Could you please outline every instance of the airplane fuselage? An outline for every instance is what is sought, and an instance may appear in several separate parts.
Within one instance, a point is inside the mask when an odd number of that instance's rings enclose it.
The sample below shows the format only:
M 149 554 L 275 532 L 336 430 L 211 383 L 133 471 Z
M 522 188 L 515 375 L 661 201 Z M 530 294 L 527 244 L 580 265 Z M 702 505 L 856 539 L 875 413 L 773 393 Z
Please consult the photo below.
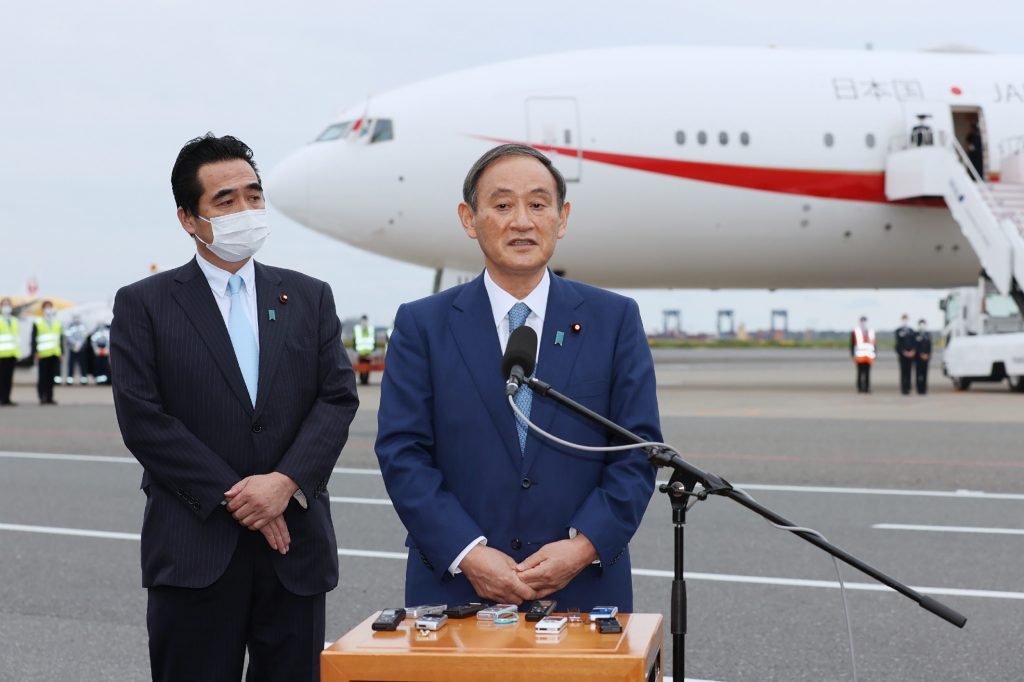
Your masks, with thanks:
M 267 183 L 269 201 L 302 224 L 366 250 L 433 268 L 478 269 L 482 262 L 478 246 L 465 236 L 456 216 L 464 175 L 478 155 L 501 141 L 526 142 L 549 153 L 568 180 L 568 198 L 573 207 L 566 238 L 560 242 L 550 265 L 570 277 L 609 287 L 782 288 L 949 287 L 976 281 L 980 264 L 941 200 L 890 203 L 884 195 L 885 160 L 892 147 L 906 140 L 916 107 L 941 103 L 978 117 L 986 146 L 986 171 L 996 177 L 1002 155 L 1024 134 L 1024 58 L 971 54 L 855 52 L 766 49 L 665 47 L 609 49 L 551 55 L 462 71 L 395 90 L 349 108 L 337 118 L 339 138 L 311 143 L 284 161 Z M 386 120 L 387 135 L 372 143 L 375 126 Z

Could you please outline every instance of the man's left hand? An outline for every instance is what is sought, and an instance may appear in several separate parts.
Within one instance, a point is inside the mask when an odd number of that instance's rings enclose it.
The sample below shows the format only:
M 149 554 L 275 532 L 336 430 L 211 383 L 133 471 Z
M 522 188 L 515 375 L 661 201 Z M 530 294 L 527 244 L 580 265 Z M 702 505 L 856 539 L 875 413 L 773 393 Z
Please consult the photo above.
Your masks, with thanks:
M 555 542 L 545 545 L 517 566 L 520 580 L 538 592 L 540 599 L 563 588 L 585 568 L 596 560 L 598 556 L 591 542 L 581 533 L 574 538 Z
M 255 475 L 244 478 L 225 493 L 228 510 L 237 521 L 250 530 L 259 530 L 269 522 L 283 513 L 298 487 L 296 483 L 286 475 L 276 472 L 263 475 Z

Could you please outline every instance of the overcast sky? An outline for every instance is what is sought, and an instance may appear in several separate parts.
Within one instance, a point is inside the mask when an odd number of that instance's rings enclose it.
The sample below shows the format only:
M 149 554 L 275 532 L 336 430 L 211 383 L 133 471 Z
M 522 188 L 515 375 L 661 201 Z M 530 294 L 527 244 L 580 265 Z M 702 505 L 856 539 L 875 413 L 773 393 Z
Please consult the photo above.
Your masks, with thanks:
M 0 31 L 0 236 L 0 293 L 23 294 L 28 277 L 38 278 L 41 293 L 82 301 L 111 298 L 118 287 L 145 276 L 152 262 L 165 269 L 184 263 L 195 251 L 177 223 L 169 185 L 170 167 L 183 142 L 208 130 L 238 136 L 253 147 L 264 171 L 315 136 L 343 106 L 387 89 L 465 67 L 571 49 L 642 44 L 794 46 L 834 48 L 917 49 L 955 43 L 997 52 L 1019 52 L 1024 2 L 905 2 L 735 1 L 616 2 L 533 0 L 514 2 L 213 2 L 196 0 L 63 2 L 5 2 Z M 894 326 L 903 309 L 938 324 L 937 291 L 643 291 L 626 291 L 639 300 L 647 328 L 660 327 L 662 308 L 681 308 L 687 332 L 712 331 L 717 308 L 733 308 L 750 329 L 767 327 L 771 308 L 788 308 L 791 328 L 846 328 L 863 311 L 881 327 Z M 273 232 L 258 260 L 307 272 L 332 283 L 342 318 L 367 311 L 375 322 L 387 323 L 399 303 L 429 294 L 433 276 L 431 271 L 364 253 L 312 232 L 274 213 Z

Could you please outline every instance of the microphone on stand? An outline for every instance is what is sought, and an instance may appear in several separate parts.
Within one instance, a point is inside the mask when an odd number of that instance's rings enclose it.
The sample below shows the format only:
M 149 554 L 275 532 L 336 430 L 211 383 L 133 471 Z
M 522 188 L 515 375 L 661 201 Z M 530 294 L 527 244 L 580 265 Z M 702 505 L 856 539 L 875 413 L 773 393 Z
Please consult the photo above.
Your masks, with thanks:
M 527 383 L 526 377 L 530 376 L 535 369 L 538 340 L 535 330 L 528 326 L 524 325 L 511 332 L 502 361 L 501 372 L 507 377 L 506 390 L 507 396 L 514 396 L 521 386 Z

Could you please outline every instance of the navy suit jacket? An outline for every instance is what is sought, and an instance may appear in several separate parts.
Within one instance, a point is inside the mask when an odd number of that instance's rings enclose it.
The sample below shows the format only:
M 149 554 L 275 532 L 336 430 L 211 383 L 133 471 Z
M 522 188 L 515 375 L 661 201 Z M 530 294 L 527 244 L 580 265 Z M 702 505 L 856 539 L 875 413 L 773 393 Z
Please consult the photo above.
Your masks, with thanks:
M 300 595 L 322 594 L 337 585 L 338 576 L 337 550 L 326 485 L 344 444 L 358 403 L 353 371 L 340 343 L 340 325 L 329 285 L 297 272 L 255 264 L 259 345 L 259 373 L 256 406 L 252 405 L 221 313 L 205 276 L 194 260 L 184 266 L 126 286 L 117 293 L 111 330 L 111 359 L 115 407 L 124 442 L 145 469 L 141 487 L 147 496 L 141 542 L 143 586 L 208 587 L 224 573 L 241 533 L 248 533 L 221 504 L 225 492 L 244 476 L 278 471 L 292 477 L 307 498 L 308 510 L 291 500 L 284 515 L 291 537 L 290 552 L 283 557 L 269 548 L 277 575 L 288 591 Z
M 553 597 L 563 605 L 588 609 L 596 604 L 613 604 L 625 611 L 633 609 L 628 543 L 639 525 L 653 491 L 655 472 L 642 450 L 608 453 L 585 452 L 556 445 L 529 432 L 524 453 L 520 451 L 514 415 L 508 404 L 500 368 L 502 353 L 483 277 L 399 309 L 390 341 L 382 387 L 376 450 L 388 491 L 408 532 L 406 603 L 464 603 L 477 598 L 466 576 L 449 574 L 450 563 L 477 537 L 486 536 L 489 545 L 521 561 L 548 543 L 567 538 L 571 526 L 585 534 L 597 550 L 601 563 L 587 568 Z M 566 394 L 647 439 L 661 441 L 653 364 L 636 303 L 628 298 L 552 275 L 536 376 Z M 609 445 L 614 441 L 605 431 L 546 398 L 534 396 L 530 418 L 546 430 L 567 440 L 588 445 Z

